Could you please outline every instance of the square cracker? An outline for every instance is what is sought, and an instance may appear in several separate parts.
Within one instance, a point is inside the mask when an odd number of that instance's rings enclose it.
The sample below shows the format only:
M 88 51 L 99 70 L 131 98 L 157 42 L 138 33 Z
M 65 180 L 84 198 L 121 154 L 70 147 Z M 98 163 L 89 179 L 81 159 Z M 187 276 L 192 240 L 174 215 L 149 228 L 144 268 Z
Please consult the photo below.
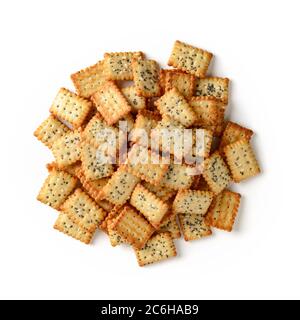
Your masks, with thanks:
M 227 187 L 231 180 L 231 178 L 229 170 L 225 162 L 219 153 L 220 152 L 216 152 L 213 154 L 203 162 L 203 176 L 210 188 L 210 190 L 217 194 L 219 193 Z
M 79 188 L 61 205 L 60 210 L 66 213 L 69 217 L 75 223 L 80 227 L 85 229 L 90 232 L 94 232 L 100 224 L 104 219 L 106 215 L 106 212 L 96 204 L 96 202 L 91 198 L 82 190 Z
M 245 139 L 243 139 L 228 145 L 223 149 L 234 181 L 238 183 L 246 179 L 257 175 L 260 173 L 260 169 L 249 141 Z
M 253 134 L 253 131 L 247 128 L 243 127 L 236 123 L 228 121 L 228 122 L 223 133 L 220 143 L 220 148 L 219 146 L 220 151 L 222 151 L 224 147 L 239 140 L 244 139 L 250 141 L 251 138 Z
M 113 52 L 111 53 L 105 53 L 104 58 L 104 64 L 108 79 L 113 80 L 133 80 L 132 63 L 133 58 L 138 59 L 142 59 L 145 55 L 141 52 Z
M 138 95 L 145 97 L 154 97 L 159 96 L 161 91 L 160 82 L 160 70 L 159 66 L 155 60 L 134 59 L 132 63 L 133 75 L 135 85 Z
M 72 80 L 78 94 L 79 95 L 85 98 L 89 98 L 93 94 L 100 89 L 101 85 L 107 80 L 105 67 L 104 66 L 104 61 L 100 61 L 95 64 L 91 66 L 77 72 L 71 75 L 71 80 Z
M 194 177 L 190 174 L 189 170 L 191 168 L 184 164 L 180 164 L 170 163 L 168 169 L 162 178 L 160 182 L 161 185 L 168 188 L 176 190 L 187 189 L 192 185 Z
M 105 120 L 109 125 L 112 125 L 129 113 L 131 111 L 131 107 L 122 93 L 115 83 L 111 81 L 106 81 L 100 88 L 97 92 L 92 95 L 91 99 Z
M 91 242 L 93 235 L 94 234 L 90 232 L 79 226 L 70 219 L 68 215 L 63 212 L 61 212 L 58 217 L 54 225 L 54 229 L 55 229 L 69 236 L 86 244 L 88 244 Z
M 92 104 L 89 100 L 85 99 L 70 91 L 64 88 L 61 88 L 58 93 L 53 102 L 50 108 L 50 112 L 61 119 L 68 122 L 74 130 L 81 126 L 84 122 L 89 113 L 92 108 Z
M 180 94 L 176 88 L 172 88 L 172 89 L 168 91 L 160 98 L 155 102 L 155 104 L 162 115 L 166 115 L 181 123 L 183 126 L 188 127 L 192 125 L 197 119 L 197 116 L 184 97 Z
M 207 77 L 205 78 L 200 78 L 196 79 L 195 84 L 195 96 L 209 97 L 213 97 L 226 104 L 228 103 L 228 93 L 229 79 L 227 78 L 211 77 Z
M 146 108 L 146 98 L 138 95 L 137 92 L 136 87 L 134 86 L 129 86 L 127 87 L 121 88 L 121 91 L 132 108 L 132 112 L 138 112 L 138 111 Z
M 80 160 L 81 160 L 81 142 L 82 138 L 80 129 L 75 131 L 71 131 L 55 141 L 52 146 L 52 152 L 55 158 L 57 165 L 62 168 L 63 167 L 68 166 Z
M 209 191 L 189 190 L 180 190 L 177 194 L 173 203 L 173 212 L 177 214 L 193 214 L 204 215 L 207 211 L 213 199 L 213 193 Z
M 143 214 L 146 218 L 152 225 L 156 230 L 160 225 L 162 220 L 165 216 L 169 210 L 169 206 L 154 194 L 152 193 L 141 184 L 137 184 L 135 188 L 132 193 L 130 200 L 130 204 Z
M 145 266 L 145 265 L 161 261 L 171 257 L 175 257 L 177 254 L 174 242 L 170 233 L 168 232 L 163 232 L 155 235 L 150 239 L 142 249 L 135 249 L 135 251 L 139 266 Z
M 190 241 L 200 239 L 206 236 L 208 236 L 212 234 L 209 224 L 205 221 L 205 217 L 201 215 L 187 213 L 189 214 L 179 214 L 178 216 L 181 228 L 185 241 Z
M 167 71 L 166 69 L 165 82 L 165 90 L 167 91 L 173 88 L 175 88 L 187 99 L 191 98 L 193 96 L 195 83 L 195 78 L 193 75 L 185 73 L 186 72 L 171 70 L 173 71 Z
M 161 226 L 157 232 L 170 232 L 171 235 L 173 239 L 177 239 L 181 237 L 181 234 L 178 223 L 177 222 L 177 215 L 172 214 L 167 216 L 163 219 Z
M 178 69 L 192 74 L 199 77 L 204 77 L 207 71 L 208 67 L 213 55 L 209 52 L 192 46 L 177 40 L 175 43 L 170 57 L 168 63 L 169 66 L 172 66 Z
M 98 152 L 97 148 L 96 148 L 87 142 L 85 140 L 81 145 L 81 155 L 82 169 L 86 178 L 90 180 L 96 180 L 111 176 L 114 172 L 114 168 L 112 164 L 110 163 L 102 163 L 101 159 L 98 158 L 97 152 Z
M 139 249 L 143 248 L 155 230 L 147 220 L 139 213 L 133 208 L 129 206 L 125 206 L 120 213 L 114 220 L 110 226 L 111 230 L 114 230 L 121 236 L 130 244 Z
M 41 125 L 35 130 L 34 135 L 34 136 L 48 147 L 51 148 L 52 145 L 56 140 L 64 135 L 70 131 L 70 129 L 52 115 L 50 115 L 47 119 L 43 121 Z
M 52 169 L 49 174 L 44 183 L 36 199 L 54 208 L 58 210 L 62 203 L 66 200 L 69 195 L 75 188 L 78 180 L 73 176 L 63 171 Z
M 215 197 L 211 205 L 205 218 L 207 222 L 210 226 L 214 227 L 231 232 L 236 218 L 240 202 L 241 195 L 237 193 L 228 190 L 224 190 L 219 194 Z
M 168 200 L 176 194 L 176 190 L 160 185 L 154 185 L 148 182 L 144 181 L 142 183 L 144 187 L 154 194 L 164 202 Z
M 99 194 L 98 198 L 105 199 L 114 204 L 119 206 L 125 204 L 128 199 L 130 198 L 131 194 L 134 189 L 136 185 L 140 180 L 139 178 L 128 172 L 124 166 L 121 166 L 112 176 L 105 186 Z

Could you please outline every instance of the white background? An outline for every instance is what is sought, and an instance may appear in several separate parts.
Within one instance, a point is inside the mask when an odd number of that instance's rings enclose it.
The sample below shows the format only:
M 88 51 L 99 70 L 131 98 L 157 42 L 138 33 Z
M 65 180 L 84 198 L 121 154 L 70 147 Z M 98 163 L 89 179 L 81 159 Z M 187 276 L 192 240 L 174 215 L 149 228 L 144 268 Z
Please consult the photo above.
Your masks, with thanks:
M 0 298 L 26 298 L 161 299 L 188 299 L 300 298 L 299 255 L 300 214 L 299 205 L 299 87 L 300 56 L 299 35 L 300 25 L 298 1 L 157 1 L 0 1 L 0 64 L 1 166 L 0 273 Z M 33 137 L 33 131 L 47 115 L 49 107 L 57 91 L 62 86 L 73 88 L 68 75 L 101 59 L 105 51 L 142 50 L 162 64 L 166 63 L 173 44 L 176 38 L 206 49 L 216 54 L 211 72 L 216 75 L 229 77 L 232 81 L 230 118 L 253 129 L 256 133 L 253 142 L 263 172 L 261 176 L 234 187 L 243 197 L 235 230 L 232 234 L 216 231 L 213 237 L 191 243 L 177 240 L 178 258 L 145 268 L 138 267 L 132 249 L 124 247 L 111 248 L 105 235 L 99 233 L 91 246 L 86 246 L 59 233 L 51 228 L 57 216 L 55 211 L 37 202 L 35 198 L 46 175 L 45 163 L 52 161 L 51 152 Z

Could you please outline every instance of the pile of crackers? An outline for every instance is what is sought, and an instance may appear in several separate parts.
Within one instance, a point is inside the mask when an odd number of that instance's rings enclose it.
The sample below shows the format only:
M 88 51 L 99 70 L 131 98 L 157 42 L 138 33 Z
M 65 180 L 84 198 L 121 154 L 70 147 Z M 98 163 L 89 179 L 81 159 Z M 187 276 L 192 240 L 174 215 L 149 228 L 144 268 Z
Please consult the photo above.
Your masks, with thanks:
M 147 59 L 143 52 L 122 52 L 106 53 L 102 61 L 71 75 L 77 93 L 64 88 L 59 90 L 50 108 L 50 115 L 36 130 L 34 135 L 52 151 L 55 160 L 47 165 L 48 175 L 37 197 L 39 201 L 57 210 L 58 216 L 53 228 L 89 245 L 97 229 L 106 233 L 112 246 L 131 245 L 141 266 L 176 256 L 175 240 L 183 236 L 187 242 L 212 235 L 212 227 L 232 232 L 240 203 L 241 195 L 228 189 L 232 182 L 239 183 L 258 174 L 260 170 L 250 142 L 253 133 L 250 129 L 224 119 L 227 107 L 229 79 L 205 75 L 213 55 L 209 52 L 176 40 L 167 64 L 173 69 L 161 69 L 156 61 Z M 206 140 L 202 149 L 204 158 L 199 175 L 190 175 L 190 164 L 173 161 L 168 164 L 151 162 L 134 164 L 129 160 L 136 155 L 148 156 L 150 151 L 139 136 L 133 133 L 129 142 L 125 139 L 129 151 L 123 163 L 101 163 L 97 157 L 97 150 L 104 144 L 113 143 L 110 134 L 98 134 L 106 131 L 115 133 L 120 147 L 124 138 L 120 125 L 120 120 L 126 121 L 130 132 L 142 127 L 150 137 L 152 128 L 182 129 L 201 129 Z

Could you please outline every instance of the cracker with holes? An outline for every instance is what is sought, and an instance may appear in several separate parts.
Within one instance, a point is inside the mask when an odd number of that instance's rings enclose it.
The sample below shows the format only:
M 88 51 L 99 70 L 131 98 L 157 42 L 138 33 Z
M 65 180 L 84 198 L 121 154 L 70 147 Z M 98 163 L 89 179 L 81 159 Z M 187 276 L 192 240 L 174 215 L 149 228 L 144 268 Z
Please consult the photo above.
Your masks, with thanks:
M 223 190 L 228 186 L 231 180 L 230 172 L 225 162 L 221 156 L 218 152 L 216 152 L 213 154 L 203 162 L 203 176 L 209 186 L 211 191 L 212 191 L 216 194 L 220 193 Z
M 132 112 L 137 112 L 146 108 L 146 98 L 138 95 L 137 91 L 135 86 L 130 86 L 122 88 L 121 87 L 121 91 L 124 96 L 128 102 L 131 106 L 132 110 Z
M 66 200 L 69 195 L 75 188 L 77 184 L 78 179 L 71 175 L 66 172 L 54 169 L 52 169 L 49 174 L 44 183 L 36 199 L 58 210 L 62 203 Z
M 179 92 L 176 88 L 172 88 L 172 89 L 168 91 L 160 98 L 155 102 L 155 104 L 162 115 L 165 115 L 181 123 L 183 126 L 188 127 L 192 125 L 197 119 L 197 117 L 195 113 L 186 100 Z
M 113 80 L 133 80 L 132 62 L 134 58 L 138 60 L 143 58 L 144 54 L 141 52 L 113 52 L 111 53 L 105 53 L 104 58 L 104 63 L 106 72 L 108 79 Z
M 164 218 L 158 230 L 156 231 L 161 232 L 169 232 L 171 235 L 173 239 L 177 239 L 181 237 L 181 234 L 178 223 L 177 222 L 177 215 L 171 214 L 173 215 L 169 215 Z
M 134 59 L 132 63 L 133 75 L 134 81 L 138 95 L 149 98 L 150 97 L 155 97 L 159 96 L 161 91 L 160 82 L 160 70 L 159 66 L 156 61 L 152 60 L 138 59 Z
M 231 144 L 230 144 L 223 149 L 225 154 L 228 165 L 230 169 L 233 180 L 237 183 L 260 174 L 260 168 L 257 161 L 253 150 L 251 146 L 249 140 L 243 139 Z
M 206 216 L 206 220 L 209 225 L 226 231 L 231 232 L 237 215 L 240 203 L 241 196 L 239 193 L 233 192 L 229 190 L 224 190 L 219 194 L 215 197 L 210 207 Z
M 181 164 L 171 163 L 168 168 L 168 169 L 162 178 L 160 182 L 161 185 L 171 189 L 178 190 L 185 189 L 189 189 L 193 182 L 194 177 L 190 174 L 190 167 L 184 164 Z
M 164 202 L 154 194 L 152 193 L 141 184 L 137 184 L 137 185 L 133 191 L 130 200 L 130 204 L 143 214 L 150 223 L 157 229 L 160 225 L 162 220 L 168 212 L 169 208 L 168 204 Z
M 82 125 L 89 113 L 92 108 L 92 104 L 89 100 L 85 99 L 70 91 L 64 88 L 61 88 L 55 98 L 50 108 L 50 112 L 57 117 L 65 121 L 72 126 L 73 129 L 76 129 Z
M 155 230 L 147 220 L 135 209 L 129 206 L 125 206 L 117 217 L 115 218 L 110 226 L 111 230 L 115 231 L 130 244 L 134 246 L 135 248 L 140 249 L 144 247 L 146 243 L 154 232 Z
M 70 130 L 67 126 L 57 119 L 52 115 L 49 115 L 47 119 L 43 121 L 41 125 L 36 129 L 34 133 L 35 137 L 43 143 L 48 147 L 51 148 L 54 142 L 61 137 L 70 131 Z
M 119 121 L 119 120 L 125 116 L 131 111 L 131 107 L 122 93 L 115 83 L 111 81 L 106 81 L 97 92 L 92 95 L 91 99 L 97 108 L 97 109 L 106 121 L 108 125 L 112 125 Z
M 193 214 L 204 215 L 207 211 L 213 199 L 213 193 L 209 191 L 187 190 L 180 190 L 177 194 L 173 203 L 173 212 L 177 214 Z
M 197 240 L 210 235 L 212 234 L 211 228 L 202 215 L 187 213 L 189 214 L 179 214 L 178 216 L 181 228 L 185 241 L 188 241 Z
M 104 66 L 104 61 L 100 61 L 95 64 L 91 66 L 81 70 L 71 75 L 71 79 L 76 89 L 76 92 L 82 97 L 86 98 L 90 98 L 95 92 L 99 90 L 103 83 L 107 80 L 105 67 Z
M 135 251 L 139 266 L 143 266 L 161 261 L 176 256 L 177 254 L 175 245 L 171 235 L 169 232 L 163 232 L 155 235 L 150 239 L 142 249 L 135 249 Z
M 208 77 L 206 78 L 201 78 L 196 79 L 195 84 L 195 96 L 209 97 L 213 97 L 226 104 L 228 103 L 228 94 L 229 79 L 227 78 L 213 77 Z
M 168 71 L 166 72 L 165 81 L 165 90 L 167 91 L 173 89 L 171 88 L 175 88 L 187 99 L 191 98 L 193 96 L 195 84 L 195 78 L 193 75 L 189 74 L 179 71 Z
M 208 67 L 213 55 L 209 52 L 204 50 L 187 44 L 180 41 L 176 41 L 173 47 L 168 63 L 169 66 L 172 66 L 178 69 L 192 74 L 198 77 L 205 77 Z

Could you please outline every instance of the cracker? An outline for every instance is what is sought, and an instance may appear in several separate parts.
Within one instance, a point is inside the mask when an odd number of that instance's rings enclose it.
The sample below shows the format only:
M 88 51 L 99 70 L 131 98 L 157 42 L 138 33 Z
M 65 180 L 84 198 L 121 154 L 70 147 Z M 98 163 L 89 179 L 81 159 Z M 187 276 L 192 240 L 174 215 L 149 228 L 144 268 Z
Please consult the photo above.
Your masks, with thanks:
M 236 123 L 228 121 L 228 122 L 223 133 L 220 144 L 220 150 L 223 150 L 224 147 L 239 140 L 244 139 L 250 141 L 251 138 L 253 134 L 253 131 L 247 128 L 243 127 Z
M 228 145 L 224 149 L 224 153 L 232 175 L 234 182 L 238 183 L 244 180 L 257 175 L 261 172 L 253 150 L 251 146 L 249 140 L 243 139 Z
M 113 125 L 119 120 L 126 115 L 131 111 L 131 107 L 115 83 L 111 81 L 106 81 L 108 82 L 104 83 L 98 91 L 92 95 L 91 99 L 105 120 L 109 125 Z
M 54 225 L 54 229 L 55 229 L 69 236 L 86 244 L 88 244 L 91 242 L 93 235 L 94 234 L 90 232 L 79 226 L 70 219 L 68 215 L 63 212 L 61 212 L 58 217 Z
M 61 88 L 58 93 L 53 102 L 50 108 L 50 112 L 56 116 L 72 125 L 72 129 L 76 129 L 81 126 L 87 116 L 92 108 L 92 104 L 89 100 L 85 99 L 70 91 L 64 88 Z
M 190 241 L 200 239 L 204 237 L 208 236 L 212 234 L 212 232 L 209 225 L 205 220 L 205 218 L 201 215 L 187 213 L 189 214 L 179 214 L 178 216 L 181 228 L 185 241 Z
M 106 71 L 104 65 L 104 61 L 100 61 L 95 64 L 79 71 L 71 75 L 71 80 L 72 80 L 78 94 L 79 95 L 85 98 L 89 98 L 91 96 L 100 89 L 101 85 L 105 82 L 107 78 L 106 75 Z
M 111 80 L 133 80 L 132 63 L 133 58 L 138 59 L 142 59 L 145 55 L 141 52 L 114 52 L 112 53 L 105 53 L 104 58 L 105 69 L 107 74 L 107 77 Z
M 236 218 L 240 202 L 241 195 L 237 193 L 227 190 L 225 190 L 216 196 L 211 205 L 206 216 L 206 220 L 209 225 L 226 231 L 231 232 Z
M 139 213 L 133 208 L 129 206 L 125 206 L 117 217 L 115 218 L 110 226 L 111 230 L 115 231 L 121 236 L 130 244 L 139 249 L 143 248 L 155 230 L 147 220 Z
M 52 115 L 50 115 L 47 119 L 43 121 L 41 125 L 35 130 L 34 135 L 34 136 L 48 147 L 51 148 L 54 142 L 61 137 L 70 131 L 70 129 Z
M 173 212 L 177 214 L 193 214 L 204 215 L 207 211 L 213 199 L 213 193 L 209 191 L 187 190 L 180 190 L 177 194 L 173 203 Z
M 58 170 L 62 170 L 68 173 L 73 176 L 78 177 L 78 171 L 77 171 L 81 166 L 81 162 L 79 161 L 71 165 L 67 166 L 62 169 L 54 162 L 48 163 L 46 166 L 47 170 L 50 172 L 54 169 Z
M 212 77 L 208 77 L 204 78 L 197 78 L 195 82 L 195 96 L 209 97 L 213 97 L 226 104 L 228 103 L 228 92 L 229 80 L 228 78 Z
M 82 190 L 79 188 L 61 205 L 60 210 L 66 213 L 69 217 L 75 223 L 80 227 L 85 229 L 90 232 L 94 232 L 96 229 L 104 219 L 106 215 L 106 212 L 96 204 L 96 202 L 91 198 Z
M 111 226 L 112 222 L 110 221 L 109 220 L 107 230 L 110 242 L 113 247 L 123 244 L 127 243 L 125 239 L 114 230 L 112 230 L 110 226 Z
M 44 183 L 36 199 L 54 208 L 58 210 L 62 203 L 66 200 L 69 195 L 75 188 L 78 180 L 73 176 L 63 171 L 52 169 L 49 174 Z
M 132 63 L 133 75 L 134 81 L 138 95 L 145 97 L 154 97 L 159 96 L 161 91 L 159 78 L 160 70 L 159 66 L 155 60 L 134 59 Z
M 190 167 L 184 164 L 180 164 L 170 163 L 170 164 L 167 171 L 163 177 L 160 182 L 161 185 L 171 189 L 179 190 L 184 189 L 189 189 L 193 182 L 193 177 L 189 172 Z
M 143 249 L 135 249 L 135 251 L 139 266 L 144 266 L 153 263 L 161 261 L 177 255 L 176 249 L 171 234 L 168 232 L 162 232 L 152 237 L 146 244 Z
M 144 187 L 150 191 L 152 193 L 153 193 L 164 202 L 168 200 L 176 194 L 176 190 L 160 185 L 154 185 L 148 182 L 144 181 L 142 183 Z
M 124 166 L 121 166 L 113 175 L 106 185 L 101 191 L 99 195 L 99 198 L 105 199 L 118 206 L 125 204 L 128 199 L 130 198 L 131 194 L 134 189 L 136 185 L 140 180 L 139 178 L 128 172 Z
M 231 178 L 229 170 L 225 162 L 221 156 L 218 152 L 216 152 L 213 154 L 203 162 L 203 176 L 210 188 L 210 190 L 217 194 L 219 193 L 227 187 L 231 180 Z
M 80 160 L 81 160 L 81 146 L 80 146 L 82 138 L 81 137 L 81 131 L 77 130 L 75 131 L 71 131 L 60 138 L 53 143 L 52 148 L 52 152 L 55 158 L 56 163 L 59 167 L 63 167 L 68 166 Z
M 152 193 L 141 184 L 137 184 L 135 188 L 132 193 L 130 200 L 130 204 L 142 213 L 151 224 L 157 229 L 160 225 L 162 220 L 165 216 L 169 210 L 169 206 L 154 194 Z
M 114 168 L 112 164 L 108 163 L 102 163 L 97 154 L 97 150 L 98 149 L 86 142 L 85 142 L 81 144 L 81 155 L 82 169 L 86 178 L 90 180 L 96 180 L 104 178 L 112 175 L 114 171 Z
M 205 129 L 193 129 L 193 132 L 195 141 L 193 147 L 193 155 L 199 158 L 199 157 L 203 157 L 205 158 L 209 157 L 211 151 L 213 139 L 213 135 L 212 131 Z
M 173 49 L 170 57 L 168 63 L 169 66 L 172 66 L 178 69 L 192 74 L 199 77 L 205 77 L 208 67 L 213 55 L 210 52 L 200 49 L 179 41 L 176 41 L 173 47 Z
M 173 239 L 177 239 L 181 237 L 181 234 L 178 223 L 177 222 L 177 217 L 176 215 L 172 215 L 164 218 L 158 232 L 170 232 L 171 235 Z
M 121 88 L 121 91 L 124 96 L 128 102 L 131 106 L 132 110 L 132 112 L 138 112 L 138 111 L 146 108 L 146 98 L 143 97 L 138 95 L 137 92 L 136 87 L 134 86 L 129 86 L 127 87 Z
M 165 81 L 165 90 L 167 91 L 173 88 L 175 88 L 187 99 L 191 98 L 194 92 L 195 82 L 195 78 L 193 75 L 189 74 L 179 71 L 168 71 L 170 72 L 166 72 Z
M 183 126 L 188 127 L 192 125 L 197 119 L 197 117 L 195 113 L 189 105 L 185 99 L 178 91 L 176 88 L 172 88 L 172 89 L 168 91 L 160 98 L 155 102 L 155 104 L 162 115 L 166 115 L 181 123 Z
M 137 144 L 133 145 L 128 154 L 128 157 L 126 163 L 127 170 L 136 176 L 142 179 L 155 185 L 159 184 L 161 179 L 164 175 L 168 168 L 168 164 L 159 163 L 157 164 L 151 162 L 152 156 L 151 151 L 144 147 Z

